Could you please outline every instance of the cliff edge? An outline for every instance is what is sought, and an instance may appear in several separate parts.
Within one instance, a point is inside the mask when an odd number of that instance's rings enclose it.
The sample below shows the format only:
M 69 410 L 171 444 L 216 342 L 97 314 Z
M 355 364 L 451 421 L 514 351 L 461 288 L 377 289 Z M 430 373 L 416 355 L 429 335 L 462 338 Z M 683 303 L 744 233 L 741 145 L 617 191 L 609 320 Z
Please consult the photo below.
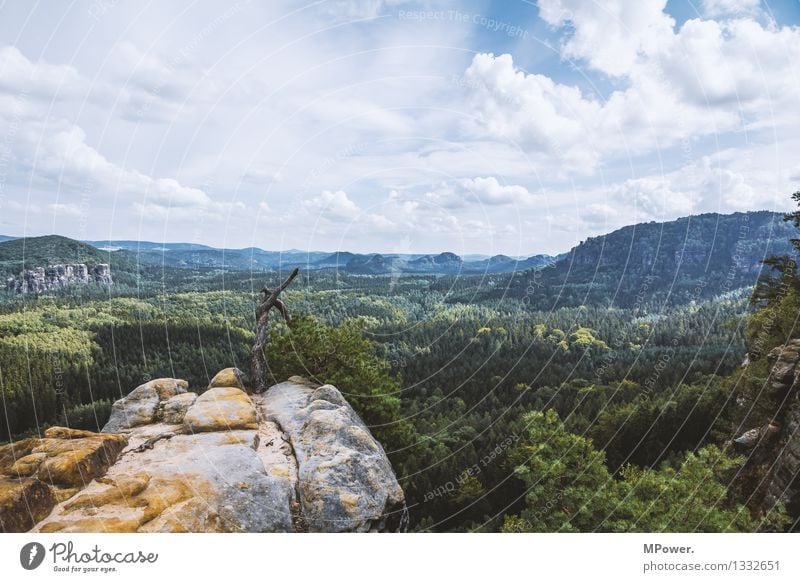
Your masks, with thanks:
M 101 434 L 53 426 L 40 438 L 27 439 L 0 447 L 0 531 L 77 532 L 331 532 L 404 531 L 408 522 L 404 496 L 386 454 L 338 389 L 331 385 L 317 386 L 295 376 L 260 395 L 249 395 L 244 391 L 239 370 L 227 369 L 216 375 L 201 396 L 188 391 L 187 382 L 170 378 L 151 380 L 114 404 L 111 416 Z

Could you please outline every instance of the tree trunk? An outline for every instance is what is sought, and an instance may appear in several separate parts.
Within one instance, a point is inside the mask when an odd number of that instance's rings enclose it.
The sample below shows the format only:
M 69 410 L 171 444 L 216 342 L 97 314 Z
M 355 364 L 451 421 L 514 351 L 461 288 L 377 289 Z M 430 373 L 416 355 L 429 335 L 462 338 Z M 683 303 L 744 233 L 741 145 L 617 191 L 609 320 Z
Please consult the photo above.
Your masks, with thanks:
M 256 339 L 251 352 L 251 375 L 254 392 L 259 393 L 264 392 L 267 388 L 267 364 L 265 351 L 268 338 L 268 316 L 266 312 L 257 323 Z
M 286 280 L 274 291 L 266 287 L 262 289 L 263 298 L 256 311 L 256 338 L 251 351 L 251 379 L 253 391 L 259 393 L 266 391 L 268 387 L 267 375 L 268 367 L 265 350 L 268 342 L 268 318 L 270 309 L 274 307 L 278 309 L 288 324 L 291 318 L 285 305 L 279 298 L 280 293 L 286 288 L 299 273 L 299 269 L 295 268 Z

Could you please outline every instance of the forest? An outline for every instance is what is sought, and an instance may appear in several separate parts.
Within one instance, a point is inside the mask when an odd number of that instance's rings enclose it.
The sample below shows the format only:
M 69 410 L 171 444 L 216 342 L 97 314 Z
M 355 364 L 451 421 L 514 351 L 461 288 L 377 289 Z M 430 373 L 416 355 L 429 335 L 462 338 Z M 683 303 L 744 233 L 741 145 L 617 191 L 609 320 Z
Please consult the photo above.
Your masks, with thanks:
M 730 223 L 722 229 L 730 236 L 716 244 L 704 244 L 707 221 L 682 231 L 670 222 L 657 250 L 650 249 L 647 228 L 621 235 L 638 254 L 622 279 L 612 277 L 618 258 L 597 255 L 598 240 L 586 241 L 556 266 L 491 276 L 371 276 L 324 270 L 304 273 L 282 296 L 295 316 L 291 324 L 273 321 L 267 356 L 274 382 L 298 374 L 338 386 L 387 450 L 407 497 L 414 531 L 779 531 L 794 527 L 792 513 L 780 505 L 763 515 L 751 510 L 752 491 L 742 477 L 743 456 L 731 453 L 729 443 L 746 427 L 769 418 L 772 405 L 755 389 L 768 373 L 767 352 L 793 337 L 800 290 L 792 261 L 765 260 L 775 250 L 791 253 L 789 225 L 771 213 L 749 213 L 747 240 L 721 257 L 718 244 L 733 245 Z M 52 424 L 97 430 L 106 422 L 112 402 L 149 379 L 164 376 L 184 378 L 199 393 L 219 369 L 235 365 L 247 371 L 259 288 L 282 277 L 279 272 L 160 268 L 117 257 L 113 288 L 77 287 L 32 297 L 3 293 L 0 303 L 0 390 L 3 400 L 0 442 L 40 431 Z M 681 282 L 673 296 L 665 296 L 663 282 L 668 276 Z M 690 261 L 676 257 L 674 246 L 697 250 Z M 98 260 L 78 244 L 68 252 Z M 789 291 L 775 292 L 777 281 L 790 280 Z

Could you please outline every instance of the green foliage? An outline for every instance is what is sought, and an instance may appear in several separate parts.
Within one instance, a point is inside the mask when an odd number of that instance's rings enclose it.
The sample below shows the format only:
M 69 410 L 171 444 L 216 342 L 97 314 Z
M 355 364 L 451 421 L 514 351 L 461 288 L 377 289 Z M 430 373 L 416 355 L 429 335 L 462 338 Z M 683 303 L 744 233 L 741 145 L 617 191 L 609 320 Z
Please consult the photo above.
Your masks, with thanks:
M 592 531 L 622 532 L 627 531 L 656 532 L 748 532 L 763 528 L 780 528 L 786 524 L 785 515 L 780 508 L 760 522 L 754 521 L 748 509 L 730 498 L 727 486 L 732 471 L 744 461 L 740 458 L 731 458 L 713 445 L 694 453 L 688 453 L 677 469 L 667 466 L 658 471 L 627 465 L 620 473 L 620 479 L 615 479 L 606 467 L 603 453 L 595 449 L 591 441 L 567 431 L 554 411 L 528 413 L 524 418 L 528 426 L 525 441 L 514 454 L 515 474 L 526 486 L 526 506 L 519 515 L 507 517 L 502 529 L 513 532 Z
M 604 454 L 594 448 L 589 440 L 567 431 L 554 409 L 546 412 L 532 412 L 523 416 L 527 429 L 523 444 L 512 454 L 511 461 L 515 466 L 514 475 L 525 483 L 526 489 L 525 499 L 527 508 L 516 518 L 508 518 L 504 526 L 504 531 L 536 531 L 543 532 L 566 531 L 590 531 L 602 525 L 605 517 L 613 511 L 619 500 L 617 486 L 606 467 Z
M 781 526 L 780 514 L 757 524 L 742 509 L 742 490 L 727 486 L 735 462 L 712 446 L 726 441 L 741 421 L 734 399 L 761 387 L 768 371 L 765 358 L 755 359 L 747 370 L 738 370 L 745 348 L 743 321 L 753 275 L 749 261 L 775 245 L 774 213 L 751 213 L 748 219 L 701 217 L 666 227 L 650 225 L 591 240 L 568 260 L 569 271 L 554 267 L 511 276 L 389 278 L 333 272 L 306 273 L 283 296 L 296 319 L 290 328 L 274 320 L 267 358 L 275 381 L 297 374 L 337 385 L 389 452 L 411 508 L 412 522 L 420 530 L 452 531 L 504 529 L 510 531 L 743 531 Z M 110 290 L 0 300 L 0 385 L 7 414 L 0 422 L 0 439 L 55 423 L 91 429 L 103 426 L 112 402 L 152 377 L 171 376 L 188 379 L 191 390 L 202 391 L 215 371 L 233 365 L 248 370 L 253 334 L 256 291 L 278 275 L 177 264 L 174 254 L 159 267 L 151 255 L 146 266 L 127 263 L 130 253 L 111 253 L 115 286 Z M 764 353 L 793 334 L 800 293 L 790 285 L 765 287 L 745 330 L 749 350 L 759 341 Z M 58 249 L 41 253 L 43 264 L 77 261 Z M 775 403 L 752 408 L 767 415 Z M 744 224 L 754 231 L 751 237 L 740 236 Z M 745 264 L 726 277 L 735 261 Z M 675 241 L 686 241 L 676 256 Z
M 336 327 L 325 325 L 314 317 L 300 316 L 294 319 L 288 329 L 284 326 L 273 326 L 267 357 L 271 373 L 276 381 L 282 381 L 293 375 L 304 375 L 320 383 L 335 384 L 390 453 L 408 448 L 414 443 L 415 437 L 413 426 L 401 416 L 401 384 L 390 375 L 388 363 L 376 356 L 376 346 L 363 337 L 353 321 L 348 321 Z
M 109 419 L 113 403 L 110 399 L 104 399 L 88 403 L 74 406 L 66 411 L 64 421 L 64 425 L 72 428 L 95 431 L 100 431 Z

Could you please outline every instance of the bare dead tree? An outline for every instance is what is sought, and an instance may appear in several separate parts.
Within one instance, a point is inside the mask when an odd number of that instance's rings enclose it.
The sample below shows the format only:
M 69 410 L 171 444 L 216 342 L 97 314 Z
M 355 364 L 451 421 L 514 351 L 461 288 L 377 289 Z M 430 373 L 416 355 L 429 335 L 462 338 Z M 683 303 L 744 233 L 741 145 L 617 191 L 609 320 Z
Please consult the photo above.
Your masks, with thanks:
M 265 287 L 261 290 L 262 298 L 256 312 L 256 339 L 251 352 L 251 378 L 254 392 L 259 393 L 264 392 L 267 388 L 267 364 L 265 350 L 268 339 L 268 318 L 270 310 L 274 307 L 278 309 L 286 322 L 290 324 L 291 320 L 287 307 L 279 298 L 280 293 L 285 290 L 298 274 L 300 270 L 296 267 L 282 284 L 274 290 Z

